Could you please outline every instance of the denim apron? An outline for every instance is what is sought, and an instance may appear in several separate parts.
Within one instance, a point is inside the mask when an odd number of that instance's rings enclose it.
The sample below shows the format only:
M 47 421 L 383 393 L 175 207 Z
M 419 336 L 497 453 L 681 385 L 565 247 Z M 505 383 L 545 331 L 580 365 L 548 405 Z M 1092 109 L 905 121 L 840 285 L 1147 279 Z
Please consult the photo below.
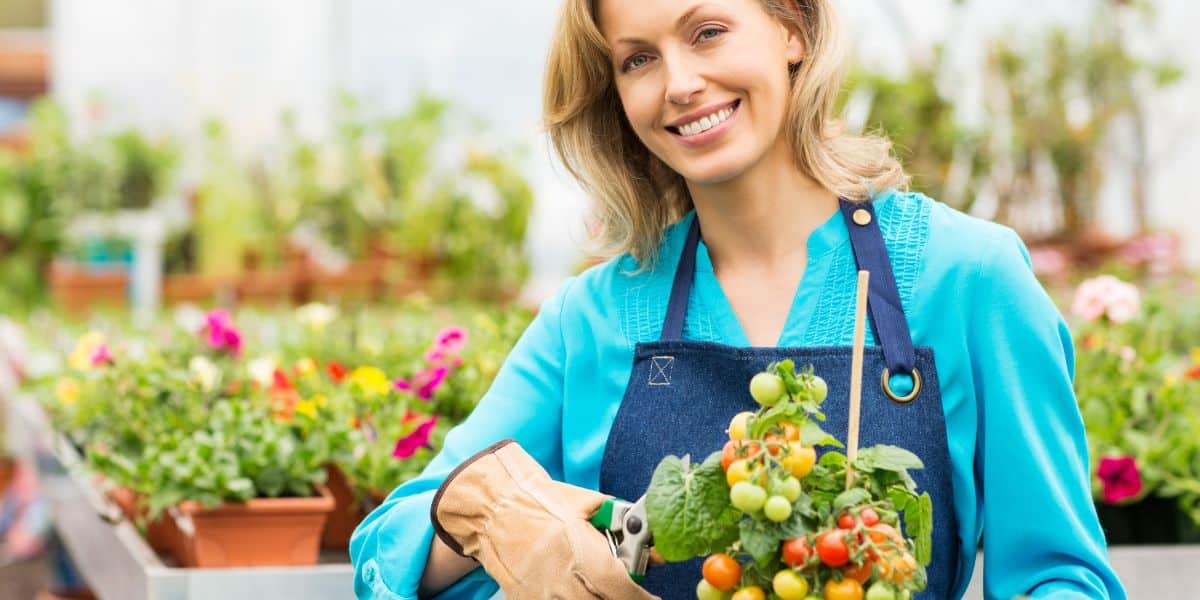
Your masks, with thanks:
M 824 428 L 843 442 L 847 439 L 849 385 L 852 347 L 744 348 L 682 339 L 683 323 L 694 276 L 696 248 L 700 237 L 698 219 L 693 221 L 677 268 L 660 341 L 637 344 L 631 377 L 609 435 L 600 471 L 600 491 L 623 499 L 636 500 L 646 491 L 658 462 L 667 455 L 690 455 L 697 462 L 722 448 L 727 439 L 724 429 L 735 413 L 759 408 L 748 392 L 749 380 L 773 361 L 793 358 L 798 368 L 810 364 L 828 384 Z M 889 444 L 906 448 L 920 456 L 926 468 L 911 472 L 920 489 L 931 495 L 934 520 L 932 561 L 928 568 L 928 586 L 918 599 L 947 599 L 953 593 L 959 549 L 945 424 L 932 349 L 913 346 L 886 248 L 872 206 L 842 201 L 839 206 L 848 227 L 858 269 L 870 271 L 868 310 L 876 345 L 865 348 L 860 424 L 860 447 Z M 643 586 L 665 600 L 692 600 L 701 577 L 702 558 L 649 569 Z

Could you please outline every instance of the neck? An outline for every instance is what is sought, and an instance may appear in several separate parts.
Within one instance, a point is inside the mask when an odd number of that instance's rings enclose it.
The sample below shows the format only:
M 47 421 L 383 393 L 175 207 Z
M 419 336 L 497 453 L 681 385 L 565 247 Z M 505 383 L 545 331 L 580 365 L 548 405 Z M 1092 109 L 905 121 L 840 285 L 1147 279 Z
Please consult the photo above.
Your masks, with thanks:
M 807 241 L 810 234 L 838 210 L 838 201 L 835 195 L 796 168 L 789 152 L 773 152 L 735 178 L 715 184 L 688 184 L 711 260 L 718 273 L 723 269 L 747 267 L 770 270 L 779 265 L 791 264 L 807 255 Z

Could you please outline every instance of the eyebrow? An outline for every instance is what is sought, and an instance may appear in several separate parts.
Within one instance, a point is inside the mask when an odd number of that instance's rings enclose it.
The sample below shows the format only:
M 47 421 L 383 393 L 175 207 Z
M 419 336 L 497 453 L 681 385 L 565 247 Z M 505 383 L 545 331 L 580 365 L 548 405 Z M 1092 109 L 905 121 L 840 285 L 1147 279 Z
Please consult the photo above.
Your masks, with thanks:
M 699 3 L 686 11 L 676 20 L 675 27 L 676 30 L 681 29 L 694 17 L 696 13 L 710 5 L 710 3 Z M 639 44 L 646 42 L 639 38 L 621 38 L 616 41 L 620 43 Z

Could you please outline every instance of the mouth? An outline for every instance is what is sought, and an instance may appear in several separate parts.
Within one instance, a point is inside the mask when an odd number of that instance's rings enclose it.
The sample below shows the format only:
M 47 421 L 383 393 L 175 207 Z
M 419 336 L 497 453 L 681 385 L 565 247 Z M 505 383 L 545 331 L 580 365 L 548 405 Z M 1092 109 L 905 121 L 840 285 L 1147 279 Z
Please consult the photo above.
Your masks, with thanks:
M 670 133 L 685 139 L 701 135 L 719 126 L 733 117 L 740 105 L 740 98 L 727 104 L 707 109 L 701 114 L 695 117 L 689 116 L 665 127 Z

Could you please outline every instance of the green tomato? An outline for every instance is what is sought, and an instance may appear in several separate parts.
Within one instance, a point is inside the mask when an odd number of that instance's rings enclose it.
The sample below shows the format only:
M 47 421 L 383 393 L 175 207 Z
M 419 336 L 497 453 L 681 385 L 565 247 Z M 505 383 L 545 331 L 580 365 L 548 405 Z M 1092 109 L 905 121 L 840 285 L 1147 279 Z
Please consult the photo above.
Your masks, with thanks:
M 775 594 L 783 600 L 803 600 L 807 597 L 810 587 L 807 581 L 797 573 L 789 569 L 785 569 L 776 573 L 772 581 L 772 587 Z
M 775 489 L 775 493 L 786 498 L 788 502 L 793 503 L 798 499 L 801 494 L 801 485 L 799 479 L 793 476 L 789 476 L 777 485 Z
M 752 396 L 760 405 L 768 407 L 772 406 L 778 403 L 785 391 L 782 379 L 777 375 L 770 373 L 763 372 L 755 375 L 750 382 L 750 392 Z
M 761 509 L 766 501 L 767 497 L 765 490 L 761 487 L 752 483 L 743 481 L 735 484 L 730 491 L 730 500 L 732 505 L 736 508 L 747 513 L 753 513 Z
M 792 509 L 791 503 L 784 496 L 775 495 L 767 499 L 763 508 L 765 516 L 770 520 L 776 522 L 781 522 L 787 519 L 791 515 Z
M 813 376 L 812 389 L 812 398 L 818 403 L 823 402 L 827 396 L 828 388 L 827 384 L 824 379 L 818 376 Z
M 884 581 L 878 581 L 872 584 L 865 594 L 865 600 L 899 600 L 900 596 L 892 585 Z
M 703 579 L 701 579 L 696 588 L 696 593 L 698 600 L 729 600 L 733 594 L 728 592 L 724 592 L 716 588 Z

